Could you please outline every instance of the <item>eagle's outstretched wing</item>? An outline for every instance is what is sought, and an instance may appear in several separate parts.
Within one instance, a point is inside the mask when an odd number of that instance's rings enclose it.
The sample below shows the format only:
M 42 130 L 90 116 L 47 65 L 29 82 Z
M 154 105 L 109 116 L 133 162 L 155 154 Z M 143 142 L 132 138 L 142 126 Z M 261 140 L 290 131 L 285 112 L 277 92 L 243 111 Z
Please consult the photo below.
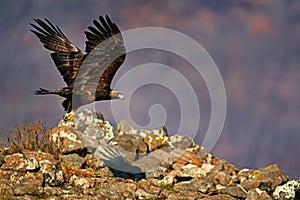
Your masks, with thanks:
M 31 24 L 34 30 L 31 30 L 40 40 L 43 43 L 44 47 L 52 51 L 51 57 L 54 61 L 56 66 L 63 77 L 68 86 L 67 88 L 59 88 L 54 91 L 38 90 L 35 94 L 56 94 L 66 98 L 63 104 L 64 107 L 69 113 L 72 108 L 76 109 L 82 105 L 90 103 L 94 101 L 107 100 L 114 98 L 121 98 L 120 93 L 111 90 L 110 85 L 115 74 L 124 61 L 126 53 L 122 36 L 120 31 L 116 24 L 112 22 L 108 16 L 104 18 L 100 15 L 99 21 L 93 20 L 94 26 L 88 26 L 89 30 L 85 32 L 87 38 L 86 45 L 86 52 L 85 56 L 74 44 L 72 44 L 58 27 L 54 25 L 46 19 L 43 21 L 39 19 L 35 19 L 37 25 Z
M 116 24 L 112 22 L 106 14 L 105 20 L 102 16 L 99 16 L 99 21 L 95 20 L 93 22 L 94 26 L 88 26 L 89 31 L 85 31 L 86 37 L 87 38 L 86 45 L 86 54 L 83 62 L 77 77 L 75 85 L 82 86 L 84 83 L 86 87 L 80 89 L 85 90 L 91 88 L 90 92 L 94 93 L 96 88 L 96 91 L 100 91 L 104 89 L 110 89 L 110 85 L 115 74 L 118 69 L 123 63 L 125 59 L 126 51 L 124 45 L 123 39 L 120 31 Z
M 30 23 L 31 26 L 35 28 L 35 30 L 31 30 L 40 40 L 43 44 L 45 48 L 52 51 L 51 56 L 57 68 L 65 81 L 69 87 L 72 87 L 78 71 L 81 64 L 84 56 L 82 52 L 75 45 L 70 42 L 60 29 L 59 27 L 55 26 L 45 18 L 45 22 L 39 19 L 35 19 L 35 21 L 39 26 Z

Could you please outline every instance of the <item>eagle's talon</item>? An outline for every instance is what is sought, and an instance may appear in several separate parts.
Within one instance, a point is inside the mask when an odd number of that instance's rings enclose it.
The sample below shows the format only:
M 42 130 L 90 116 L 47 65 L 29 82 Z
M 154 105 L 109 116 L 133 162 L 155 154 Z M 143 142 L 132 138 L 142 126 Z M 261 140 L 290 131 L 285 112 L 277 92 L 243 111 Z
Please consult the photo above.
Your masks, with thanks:
M 67 121 L 70 121 L 74 119 L 74 113 L 72 112 L 67 113 L 65 114 L 63 120 L 64 118 L 65 123 Z

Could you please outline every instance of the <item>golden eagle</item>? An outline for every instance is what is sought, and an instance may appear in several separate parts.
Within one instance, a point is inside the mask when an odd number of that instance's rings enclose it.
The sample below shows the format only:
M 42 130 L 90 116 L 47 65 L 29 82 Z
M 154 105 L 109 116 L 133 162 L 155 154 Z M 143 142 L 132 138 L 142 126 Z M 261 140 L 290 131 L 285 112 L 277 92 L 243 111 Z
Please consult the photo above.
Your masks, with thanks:
M 54 61 L 55 65 L 59 71 L 67 85 L 67 87 L 59 88 L 53 91 L 41 88 L 34 93 L 37 95 L 54 94 L 66 98 L 62 104 L 64 108 L 67 112 L 64 119 L 72 119 L 74 111 L 82 105 L 88 104 L 94 101 L 117 99 L 122 99 L 124 98 L 118 91 L 112 90 L 110 86 L 113 78 L 118 69 L 123 63 L 125 59 L 126 53 L 122 36 L 118 26 L 110 20 L 110 19 L 106 14 L 106 17 L 99 16 L 99 21 L 93 20 L 94 26 L 88 26 L 89 31 L 84 32 L 87 38 L 86 45 L 85 54 L 71 42 L 67 38 L 58 26 L 54 26 L 49 20 L 34 19 L 37 25 L 29 23 L 35 30 L 31 30 L 40 40 L 43 44 L 45 48 L 52 51 L 51 56 Z

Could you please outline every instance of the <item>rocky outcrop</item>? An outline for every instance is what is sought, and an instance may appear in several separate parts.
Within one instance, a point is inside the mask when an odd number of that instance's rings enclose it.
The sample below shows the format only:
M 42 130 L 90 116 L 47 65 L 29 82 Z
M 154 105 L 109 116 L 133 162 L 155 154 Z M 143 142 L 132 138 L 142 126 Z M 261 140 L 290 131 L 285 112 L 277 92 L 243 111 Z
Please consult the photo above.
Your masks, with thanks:
M 12 152 L 11 149 L 2 147 L 0 151 L 0 198 L 5 199 L 134 199 L 205 199 L 209 200 L 218 199 L 244 199 L 248 200 L 257 199 L 293 199 L 299 195 L 300 181 L 289 181 L 287 177 L 276 164 L 257 169 L 239 169 L 227 161 L 217 158 L 209 153 L 202 147 L 194 143 L 192 139 L 187 136 L 175 135 L 169 137 L 164 127 L 153 130 L 135 130 L 125 121 L 120 122 L 115 133 L 113 127 L 98 114 L 88 110 L 83 110 L 70 122 L 61 121 L 58 126 L 49 130 L 48 135 L 51 147 L 56 150 L 54 155 L 48 152 L 24 149 L 18 152 Z

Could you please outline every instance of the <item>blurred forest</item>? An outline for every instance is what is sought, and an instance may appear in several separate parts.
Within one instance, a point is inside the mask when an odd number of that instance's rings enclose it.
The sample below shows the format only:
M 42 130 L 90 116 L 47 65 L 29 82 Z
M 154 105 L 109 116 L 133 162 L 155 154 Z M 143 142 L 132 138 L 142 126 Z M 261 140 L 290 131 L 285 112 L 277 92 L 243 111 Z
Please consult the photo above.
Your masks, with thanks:
M 32 23 L 34 18 L 46 18 L 60 27 L 70 40 L 83 51 L 85 39 L 84 31 L 100 15 L 109 14 L 123 31 L 134 28 L 150 26 L 168 28 L 179 31 L 193 38 L 206 49 L 217 65 L 224 81 L 227 95 L 227 116 L 222 134 L 212 153 L 241 167 L 261 167 L 277 162 L 291 178 L 300 178 L 300 163 L 299 159 L 300 147 L 300 71 L 300 1 L 292 0 L 281 1 L 277 0 L 194 0 L 186 1 L 168 0 L 164 1 L 110 0 L 94 0 L 82 1 L 78 0 L 52 1 L 27 0 L 21 1 L 14 0 L 8 1 L 0 0 L 0 44 L 0 93 L 0 130 L 3 135 L 7 127 L 26 122 L 42 120 L 46 121 L 48 126 L 54 126 L 64 114 L 61 104 L 62 99 L 54 96 L 36 97 L 32 92 L 40 87 L 52 89 L 65 85 L 47 51 L 30 31 L 29 23 Z M 201 143 L 210 118 L 210 101 L 208 92 L 201 77 L 195 76 L 188 63 L 175 55 L 147 50 L 139 52 L 133 52 L 128 55 L 125 63 L 116 76 L 114 82 L 132 66 L 152 62 L 163 63 L 173 67 L 186 76 L 197 91 L 201 110 L 201 127 L 196 139 Z M 156 102 L 165 105 L 168 115 L 166 126 L 171 135 L 177 128 L 180 112 L 175 97 L 163 88 L 155 86 L 146 86 L 138 90 L 132 100 L 132 116 L 141 125 L 146 124 L 148 120 L 147 108 Z M 97 111 L 102 112 L 107 120 L 111 120 L 112 117 L 106 102 L 97 103 Z

